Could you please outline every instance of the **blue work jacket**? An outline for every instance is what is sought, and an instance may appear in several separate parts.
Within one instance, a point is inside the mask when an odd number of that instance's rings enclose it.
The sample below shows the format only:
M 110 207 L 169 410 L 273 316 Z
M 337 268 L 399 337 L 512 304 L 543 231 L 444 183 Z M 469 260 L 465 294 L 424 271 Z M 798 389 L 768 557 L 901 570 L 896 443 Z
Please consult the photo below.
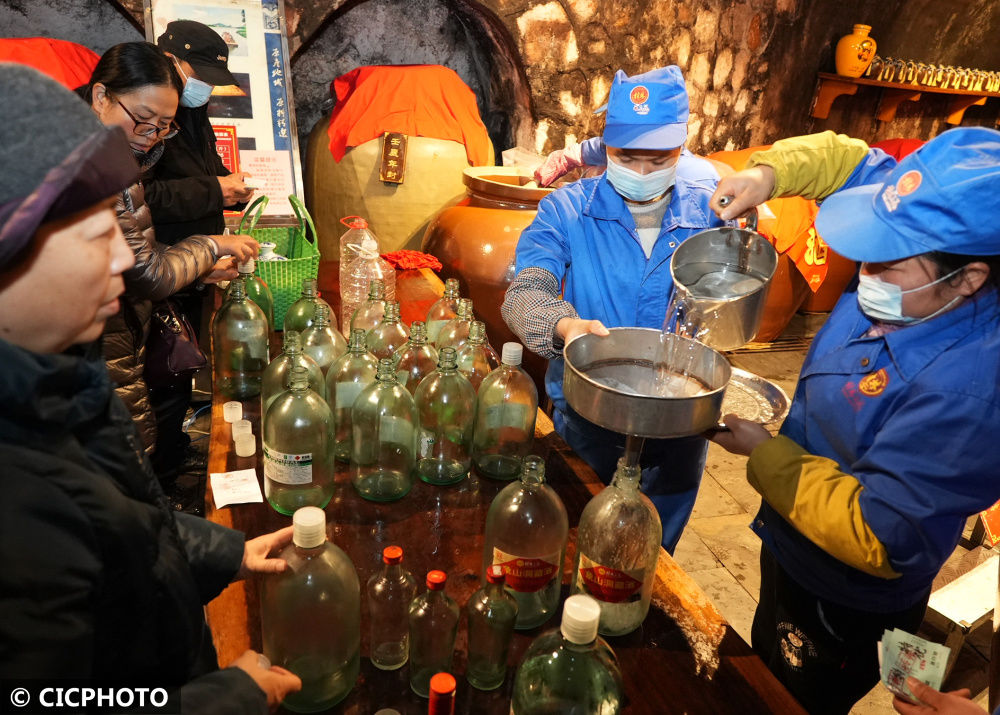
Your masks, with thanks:
M 810 592 L 846 606 L 877 612 L 892 612 L 910 607 L 929 592 L 933 578 L 956 546 L 968 516 L 991 506 L 1000 498 L 1000 398 L 1000 305 L 996 291 L 990 289 L 931 320 L 902 328 L 881 337 L 863 337 L 872 324 L 858 306 L 856 292 L 845 293 L 810 347 L 782 433 L 811 453 L 834 460 L 842 471 L 852 475 L 861 483 L 860 508 L 865 522 L 885 547 L 893 570 L 902 575 L 893 579 L 878 578 L 845 565 L 812 543 L 764 502 L 752 527 L 788 574 Z M 896 162 L 875 151 L 842 188 L 877 182 Z
M 581 180 L 554 192 L 540 202 L 536 218 L 522 233 L 516 249 L 516 272 L 528 267 L 537 267 L 547 270 L 563 282 L 565 300 L 572 304 L 582 319 L 598 319 L 607 327 L 637 327 L 662 328 L 673 289 L 669 266 L 674 250 L 685 239 L 708 228 L 724 225 L 707 206 L 719 179 L 709 163 L 693 157 L 679 165 L 675 186 L 650 258 L 646 259 L 632 216 L 623 199 L 613 188 L 604 176 Z M 545 380 L 547 391 L 557 409 L 566 409 L 562 389 L 563 359 L 550 360 Z

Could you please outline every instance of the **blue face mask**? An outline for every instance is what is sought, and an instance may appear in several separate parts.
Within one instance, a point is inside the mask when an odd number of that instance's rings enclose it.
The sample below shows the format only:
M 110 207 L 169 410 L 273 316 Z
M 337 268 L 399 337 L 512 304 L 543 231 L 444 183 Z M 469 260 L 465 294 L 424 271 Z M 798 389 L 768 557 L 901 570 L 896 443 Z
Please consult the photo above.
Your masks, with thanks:
M 207 103 L 214 88 L 213 86 L 196 78 L 186 76 L 177 62 L 177 69 L 185 80 L 185 84 L 180 99 L 180 105 L 189 108 L 195 108 L 203 106 Z
M 674 184 L 676 172 L 676 161 L 671 167 L 645 174 L 640 174 L 615 162 L 609 158 L 606 171 L 608 181 L 617 192 L 627 199 L 638 202 L 648 201 L 664 194 Z
M 924 317 L 906 316 L 902 314 L 902 295 L 920 291 L 944 281 L 962 271 L 962 267 L 936 280 L 921 286 L 904 291 L 899 286 L 864 273 L 860 273 L 857 294 L 859 306 L 866 316 L 877 321 L 909 325 L 920 323 L 935 317 L 951 308 L 962 296 L 957 296 L 932 314 Z

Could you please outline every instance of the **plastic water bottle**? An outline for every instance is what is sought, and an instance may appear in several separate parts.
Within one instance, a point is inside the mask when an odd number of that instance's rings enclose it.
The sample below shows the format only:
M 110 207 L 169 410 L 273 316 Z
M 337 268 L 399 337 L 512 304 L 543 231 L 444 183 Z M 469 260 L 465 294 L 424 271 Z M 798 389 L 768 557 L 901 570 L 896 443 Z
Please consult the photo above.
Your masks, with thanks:
M 355 310 L 366 300 L 372 279 L 382 279 L 385 288 L 384 299 L 388 301 L 395 301 L 395 270 L 390 264 L 380 257 L 378 241 L 368 227 L 367 221 L 360 217 L 350 217 L 341 220 L 349 229 L 340 238 L 340 282 L 342 314 L 341 325 L 350 326 Z

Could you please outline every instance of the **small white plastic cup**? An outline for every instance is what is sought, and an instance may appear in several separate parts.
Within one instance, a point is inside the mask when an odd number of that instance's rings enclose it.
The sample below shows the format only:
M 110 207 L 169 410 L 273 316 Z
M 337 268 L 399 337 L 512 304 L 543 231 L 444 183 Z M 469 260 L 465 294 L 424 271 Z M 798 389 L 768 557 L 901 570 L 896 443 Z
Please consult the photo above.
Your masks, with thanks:
M 231 426 L 232 436 L 234 440 L 242 434 L 252 434 L 252 426 L 250 421 L 246 419 L 240 419 L 232 422 Z
M 223 404 L 223 414 L 224 420 L 228 423 L 232 423 L 243 418 L 243 414 L 242 403 L 238 401 L 230 401 Z
M 245 433 L 237 436 L 234 440 L 235 450 L 238 457 L 250 457 L 256 455 L 256 443 L 255 436 L 251 433 Z

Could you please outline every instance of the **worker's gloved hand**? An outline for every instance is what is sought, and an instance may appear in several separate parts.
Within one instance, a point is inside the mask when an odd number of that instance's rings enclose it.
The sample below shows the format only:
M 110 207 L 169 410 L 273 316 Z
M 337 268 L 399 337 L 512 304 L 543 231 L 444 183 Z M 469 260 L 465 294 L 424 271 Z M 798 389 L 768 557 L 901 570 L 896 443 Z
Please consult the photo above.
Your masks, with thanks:
M 564 149 L 552 151 L 534 173 L 535 179 L 540 186 L 548 186 L 573 169 L 583 166 L 581 144 L 573 144 Z

